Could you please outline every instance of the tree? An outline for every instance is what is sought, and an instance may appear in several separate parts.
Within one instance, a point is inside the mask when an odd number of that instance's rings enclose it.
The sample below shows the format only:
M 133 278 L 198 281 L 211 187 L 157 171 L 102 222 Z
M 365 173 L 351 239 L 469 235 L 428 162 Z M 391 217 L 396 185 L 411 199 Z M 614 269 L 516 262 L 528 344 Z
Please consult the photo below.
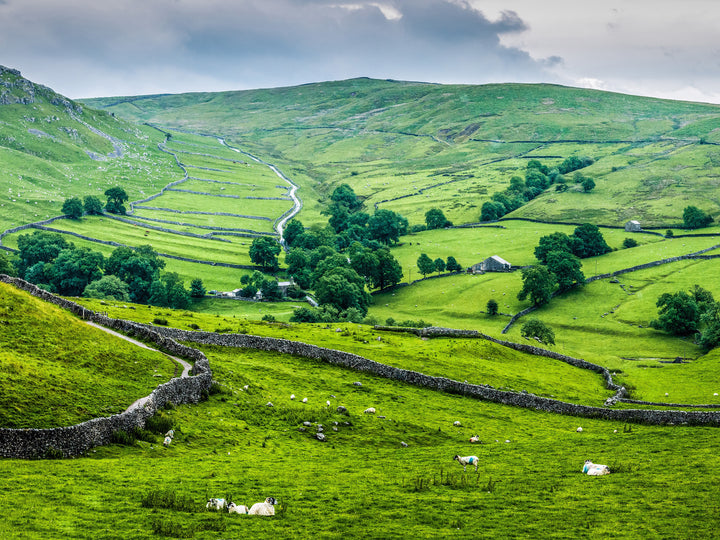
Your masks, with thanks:
M 580 242 L 572 246 L 574 254 L 581 258 L 585 258 L 593 256 L 605 254 L 612 250 L 605 241 L 603 236 L 598 227 L 592 224 L 587 223 L 576 227 L 572 236 L 579 240 Z
M 83 214 L 83 205 L 80 199 L 76 197 L 74 197 L 65 200 L 63 204 L 62 209 L 63 214 L 67 215 L 72 219 L 80 219 Z
M 190 292 L 190 296 L 193 298 L 202 298 L 206 295 L 206 290 L 201 279 L 197 278 L 191 281 Z
M 129 197 L 122 187 L 117 186 L 117 187 L 110 188 L 103 193 L 107 196 L 107 202 L 105 206 L 106 210 L 111 213 L 124 215 L 127 213 L 123 203 L 128 201 Z
M 254 239 L 250 247 L 249 252 L 250 258 L 252 262 L 272 271 L 278 270 L 278 256 L 280 253 L 281 249 L 278 243 L 274 240 L 267 237 L 259 237 Z
M 493 299 L 489 299 L 486 306 L 486 311 L 488 315 L 492 316 L 496 315 L 499 311 L 499 307 L 497 301 Z
M 435 269 L 438 272 L 442 272 L 444 271 L 446 266 L 445 262 L 442 258 L 438 258 L 433 261 Z
M 351 307 L 359 309 L 364 316 L 367 312 L 368 307 L 370 303 L 370 297 L 364 289 L 364 282 L 363 278 L 350 268 L 335 267 L 324 274 L 318 281 L 315 286 L 315 292 L 316 298 L 320 304 L 328 304 L 332 305 L 340 311 L 344 311 Z
M 673 294 L 667 293 L 663 293 L 658 299 L 656 303 L 659 315 L 658 319 L 652 320 L 650 324 L 651 327 L 657 329 L 676 335 L 689 335 L 697 331 L 700 320 L 700 312 L 697 303 L 693 297 L 684 291 L 680 291 Z
M 380 248 L 375 252 L 378 262 L 377 270 L 372 276 L 372 285 L 379 289 L 383 289 L 399 283 L 403 276 L 403 272 L 399 263 L 387 248 Z
M 103 212 L 103 207 L 102 203 L 98 197 L 93 196 L 89 195 L 84 198 L 84 210 L 86 214 L 91 215 L 101 215 Z
M 523 287 L 516 297 L 523 302 L 529 295 L 531 303 L 535 306 L 543 305 L 549 301 L 556 285 L 556 279 L 545 266 L 530 266 L 522 269 L 522 273 Z
M 496 221 L 506 213 L 506 207 L 501 203 L 493 201 L 488 201 L 483 204 L 481 210 L 481 221 Z
M 119 301 L 130 301 L 129 288 L 127 284 L 114 275 L 106 275 L 101 278 L 88 284 L 81 295 L 88 298 L 105 299 Z
M 435 271 L 435 265 L 432 259 L 423 252 L 417 260 L 417 266 L 421 274 L 425 277 L 426 275 Z
M 104 256 L 99 252 L 91 251 L 88 247 L 62 250 L 55 260 L 49 272 L 50 283 L 55 291 L 61 295 L 80 296 L 90 282 L 101 279 L 105 260 Z
M 720 303 L 714 302 L 712 304 L 705 307 L 704 312 L 701 316 L 701 321 L 704 325 L 704 328 L 697 338 L 697 342 L 704 350 L 709 350 L 720 345 Z
M 268 301 L 281 299 L 281 295 L 277 280 L 273 279 L 264 279 L 261 284 L 260 291 L 261 289 L 263 300 L 268 300 Z
M 285 258 L 288 273 L 292 275 L 297 273 L 309 267 L 309 256 L 306 250 L 297 248 L 292 248 Z
M 293 314 L 290 318 L 290 322 L 301 322 L 314 323 L 319 322 L 320 319 L 317 310 L 311 308 L 305 307 L 301 307 L 294 310 Z
M 586 177 L 582 180 L 581 184 L 583 191 L 587 193 L 591 191 L 595 188 L 596 184 L 595 183 L 591 178 Z
M 379 209 L 368 219 L 368 230 L 370 238 L 378 241 L 383 244 L 388 245 L 398 242 L 400 236 L 407 233 L 408 221 L 402 216 L 392 211 L 384 209 Z
M 447 259 L 446 269 L 450 272 L 458 272 L 462 271 L 462 267 L 456 260 L 453 256 L 449 256 Z
M 623 248 L 630 248 L 635 247 L 638 245 L 637 241 L 631 238 L 625 238 L 623 242 Z
M 547 269 L 554 275 L 560 290 L 564 291 L 576 284 L 581 284 L 585 282 L 585 277 L 581 269 L 582 265 L 578 257 L 570 253 L 563 251 L 552 251 L 547 254 Z
M 452 225 L 446 218 L 443 212 L 439 209 L 434 208 L 427 211 L 425 215 L 425 220 L 428 230 L 443 228 Z
M 365 279 L 366 283 L 370 284 L 373 280 L 373 276 L 377 274 L 379 262 L 378 258 L 372 250 L 368 249 L 357 243 L 354 243 L 351 248 L 352 253 L 350 255 L 351 260 L 350 265 L 357 273 Z
M 0 274 L 5 274 L 11 276 L 15 276 L 15 268 L 12 262 L 5 252 L 0 249 Z
M 165 267 L 165 263 L 149 245 L 144 245 L 134 249 L 127 247 L 120 247 L 115 249 L 105 263 L 105 275 L 114 275 L 129 285 L 129 293 L 131 301 L 138 303 L 146 303 L 150 295 L 150 289 L 153 282 L 159 279 L 160 270 Z
M 292 219 L 287 225 L 284 230 L 283 237 L 287 246 L 293 247 L 295 242 L 296 238 L 305 232 L 305 230 L 301 222 L 296 219 Z
M 595 161 L 591 158 L 587 157 L 580 157 L 572 156 L 565 159 L 558 167 L 558 171 L 562 174 L 566 174 L 585 167 L 590 165 Z
M 330 217 L 328 221 L 329 225 L 333 228 L 336 234 L 338 234 L 348 229 L 350 225 L 349 220 L 350 213 L 347 208 L 348 207 L 336 203 L 329 208 Z
M 684 228 L 691 229 L 704 228 L 714 221 L 711 216 L 698 208 L 694 206 L 687 206 L 683 212 L 683 218 Z
M 63 236 L 59 234 L 42 231 L 36 231 L 31 235 L 20 235 L 17 242 L 19 251 L 18 258 L 18 274 L 22 277 L 31 281 L 26 275 L 26 270 L 40 262 L 45 263 L 52 262 L 59 254 L 62 250 L 70 248 L 74 245 L 67 242 Z
M 538 246 L 534 249 L 534 255 L 541 263 L 545 264 L 547 261 L 547 253 L 554 251 L 564 251 L 568 253 L 572 253 L 572 241 L 570 237 L 564 233 L 560 232 L 556 232 L 549 235 L 544 236 L 540 238 Z
M 347 184 L 342 184 L 335 189 L 330 197 L 332 201 L 347 208 L 348 212 L 353 212 L 359 209 L 362 205 L 361 201 L 359 201 L 353 189 Z
M 538 319 L 531 319 L 522 325 L 521 332 L 521 336 L 531 339 L 536 339 L 545 344 L 555 344 L 555 334 L 551 327 L 550 327 Z
M 160 307 L 167 307 L 168 305 L 167 290 L 164 283 L 160 279 L 156 279 L 150 284 L 148 297 L 147 302 L 148 304 Z

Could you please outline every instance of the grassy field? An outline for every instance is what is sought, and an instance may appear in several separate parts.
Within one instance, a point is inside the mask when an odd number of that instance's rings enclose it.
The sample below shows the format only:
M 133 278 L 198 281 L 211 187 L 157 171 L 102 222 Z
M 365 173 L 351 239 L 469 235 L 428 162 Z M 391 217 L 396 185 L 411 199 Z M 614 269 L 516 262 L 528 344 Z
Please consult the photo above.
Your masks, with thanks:
M 72 538 L 133 538 L 302 537 L 311 529 L 315 538 L 341 538 L 361 532 L 366 539 L 402 536 L 464 538 L 492 535 L 507 538 L 547 537 L 558 538 L 662 538 L 675 537 L 678 530 L 693 536 L 711 537 L 719 521 L 712 502 L 720 495 L 715 482 L 698 482 L 697 477 L 707 477 L 720 463 L 714 448 L 715 428 L 653 427 L 562 417 L 433 392 L 296 357 L 268 353 L 203 347 L 223 392 L 198 405 L 178 407 L 161 413 L 173 423 L 177 434 L 170 448 L 151 442 L 101 447 L 78 459 L 58 461 L 1 460 L 0 500 L 6 511 L 0 527 L 3 538 L 67 537 Z M 208 496 L 228 497 L 247 505 L 273 495 L 281 502 L 275 519 L 208 513 L 203 506 Z M 611 466 L 613 474 L 595 479 L 579 473 L 585 458 Z M 451 459 L 454 454 L 480 456 L 479 470 L 466 473 Z M 174 496 L 175 503 L 145 508 L 141 501 L 162 501 Z M 315 441 L 316 422 L 323 425 L 328 443 Z M 64 507 L 52 522 L 43 517 L 60 503 Z M 307 405 L 289 399 L 290 393 L 309 398 Z M 483 444 L 470 445 L 469 436 L 478 434 Z M 349 417 L 335 412 L 338 404 L 348 408 Z M 371 405 L 378 410 L 375 416 L 361 413 Z M 303 432 L 298 430 L 305 421 L 314 423 Z M 21 495 L 26 504 L 11 504 Z M 328 339 L 343 340 L 333 331 Z

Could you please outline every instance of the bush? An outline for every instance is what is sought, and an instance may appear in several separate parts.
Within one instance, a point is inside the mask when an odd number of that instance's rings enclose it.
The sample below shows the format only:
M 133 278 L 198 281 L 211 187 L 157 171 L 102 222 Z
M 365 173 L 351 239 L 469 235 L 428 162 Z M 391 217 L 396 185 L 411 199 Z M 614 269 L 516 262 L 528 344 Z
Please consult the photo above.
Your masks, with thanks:
M 666 229 L 665 236 L 669 238 L 670 238 L 674 236 L 674 234 L 672 230 L 668 229 L 667 231 Z
M 622 244 L 624 248 L 630 248 L 635 247 L 639 244 L 634 239 L 630 238 L 625 238 Z
M 168 320 L 163 318 L 155 317 L 152 322 L 154 323 L 152 324 L 166 326 L 168 325 Z
M 555 344 L 555 335 L 553 330 L 548 325 L 537 319 L 531 319 L 521 327 L 521 336 L 532 339 L 536 339 L 545 344 Z
M 162 435 L 171 429 L 173 429 L 174 424 L 172 420 L 166 416 L 161 412 L 157 412 L 156 414 L 150 417 L 146 420 L 145 427 L 150 432 Z
M 499 310 L 498 302 L 493 299 L 489 299 L 487 303 L 486 308 L 487 314 L 491 316 L 493 316 L 497 314 Z
M 276 322 L 276 317 L 271 314 L 266 314 L 262 317 L 262 321 L 271 322 Z
M 395 326 L 395 319 L 391 317 L 388 317 L 385 322 L 387 326 Z

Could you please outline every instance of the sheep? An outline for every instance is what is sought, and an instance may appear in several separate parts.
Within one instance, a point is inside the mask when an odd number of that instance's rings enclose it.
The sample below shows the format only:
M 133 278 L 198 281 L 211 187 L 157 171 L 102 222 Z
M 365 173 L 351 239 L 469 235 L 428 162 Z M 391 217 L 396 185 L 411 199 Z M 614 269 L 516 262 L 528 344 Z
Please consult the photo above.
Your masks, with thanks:
M 583 428 L 582 427 L 578 427 L 576 430 L 576 432 L 580 433 L 583 432 Z
M 462 457 L 456 454 L 453 459 L 458 461 L 463 466 L 464 472 L 466 472 L 466 468 L 468 464 L 475 466 L 475 470 L 477 473 L 479 463 L 477 456 L 468 456 Z
M 267 497 L 264 502 L 260 503 L 254 503 L 247 513 L 251 515 L 271 516 L 275 515 L 274 505 L 276 504 L 276 500 L 272 497 Z
M 373 407 L 368 407 L 364 412 L 364 413 L 369 414 L 374 414 L 376 413 L 376 409 Z
M 291 400 L 294 400 L 295 399 L 295 395 L 293 394 L 291 394 L 290 397 Z
M 174 431 L 175 430 L 171 429 L 165 434 L 165 438 L 166 437 L 174 438 Z
M 607 465 L 595 464 L 590 461 L 591 460 L 586 460 L 582 469 L 582 472 L 588 475 L 596 476 L 601 475 L 606 475 L 611 473 Z
M 228 506 L 228 512 L 230 513 L 247 514 L 249 510 L 247 506 L 243 505 L 237 505 L 233 502 L 230 502 Z
M 456 420 L 456 421 L 453 422 L 453 426 L 458 427 L 462 426 L 461 425 L 461 422 Z
M 480 441 L 480 439 L 478 435 L 473 435 L 469 440 L 470 443 L 479 443 Z
M 221 510 L 225 509 L 227 504 L 225 499 L 221 498 L 210 498 L 206 505 L 206 509 L 215 510 Z
M 168 436 L 167 435 L 164 439 L 163 444 L 166 448 L 167 447 L 171 444 L 172 440 L 172 437 Z
M 302 399 L 302 403 L 307 403 L 308 401 L 308 400 L 306 397 Z

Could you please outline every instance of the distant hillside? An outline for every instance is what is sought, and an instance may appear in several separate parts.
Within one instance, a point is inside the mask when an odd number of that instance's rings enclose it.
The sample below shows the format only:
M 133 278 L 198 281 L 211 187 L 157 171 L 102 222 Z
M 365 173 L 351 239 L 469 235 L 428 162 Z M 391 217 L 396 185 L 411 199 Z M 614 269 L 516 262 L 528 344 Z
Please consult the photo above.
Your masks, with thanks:
M 427 209 L 440 206 L 454 223 L 478 222 L 482 204 L 506 188 L 512 175 L 521 175 L 531 158 L 553 167 L 569 156 L 589 156 L 596 163 L 581 172 L 595 180 L 597 188 L 589 195 L 575 188 L 561 194 L 552 189 L 510 215 L 541 219 L 582 220 L 618 225 L 631 218 L 659 226 L 678 222 L 685 206 L 692 203 L 715 215 L 720 215 L 720 202 L 715 193 L 720 164 L 720 106 L 656 99 L 550 85 L 501 84 L 487 85 L 444 85 L 364 79 L 355 79 L 285 88 L 229 92 L 94 99 L 85 102 L 131 119 L 196 132 L 219 134 L 284 164 L 305 189 L 305 199 L 324 199 L 339 183 L 349 183 L 365 200 L 369 212 L 376 205 L 399 211 L 413 223 L 422 223 Z M 322 217 L 305 209 L 304 222 L 322 222 Z
M 64 97 L 48 88 L 25 79 L 18 70 L 0 66 L 0 182 L 3 188 L 0 194 L 0 229 L 4 230 L 11 227 L 60 215 L 64 198 L 94 195 L 104 201 L 104 190 L 121 184 L 133 200 L 156 192 L 165 184 L 182 176 L 172 157 L 159 151 L 156 144 L 164 139 L 163 134 L 147 126 L 138 126 L 115 117 L 109 112 L 95 110 Z
M 124 410 L 137 399 L 146 395 L 160 383 L 173 378 L 175 365 L 169 358 L 157 352 L 145 350 L 89 326 L 65 311 L 31 296 L 9 285 L 0 283 L 0 385 L 0 427 L 25 428 L 43 428 L 70 425 L 99 416 L 109 416 Z

